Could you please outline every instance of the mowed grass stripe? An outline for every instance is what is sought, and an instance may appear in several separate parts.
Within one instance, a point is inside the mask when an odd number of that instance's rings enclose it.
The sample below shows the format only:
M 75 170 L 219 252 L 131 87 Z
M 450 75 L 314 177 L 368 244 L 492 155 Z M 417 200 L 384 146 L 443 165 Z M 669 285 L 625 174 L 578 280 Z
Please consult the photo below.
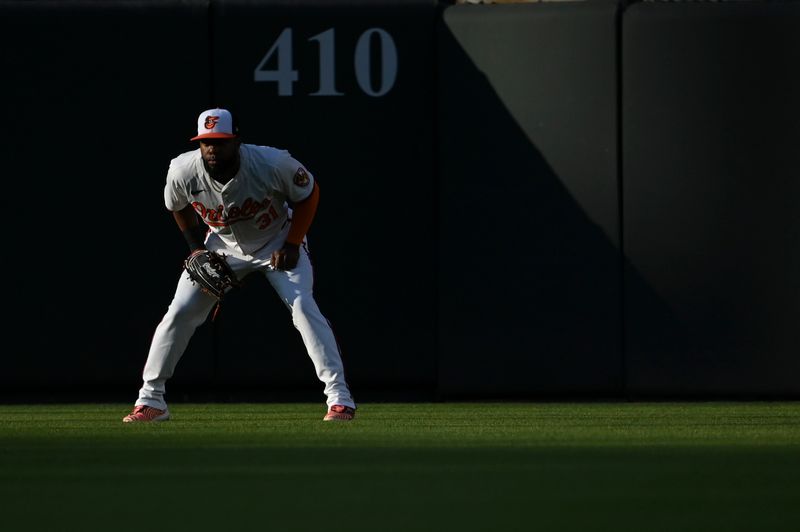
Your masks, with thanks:
M 800 403 L 662 403 L 562 404 L 526 404 L 512 403 L 470 404 L 363 404 L 354 423 L 320 423 L 324 411 L 319 405 L 299 404 L 226 404 L 202 405 L 180 404 L 171 407 L 173 419 L 165 424 L 120 424 L 121 417 L 129 410 L 129 405 L 0 405 L 0 437 L 8 443 L 15 438 L 43 439 L 101 441 L 118 439 L 159 443 L 163 438 L 192 441 L 202 435 L 213 443 L 272 445 L 319 445 L 367 443 L 371 445 L 448 445 L 463 446 L 495 444 L 505 446 L 564 444 L 591 445 L 620 443 L 625 445 L 676 444 L 754 443 L 766 445 L 796 444 L 800 438 Z
M 8 530 L 140 530 L 145 517 L 170 530 L 324 530 L 328 531 L 487 530 L 794 530 L 800 516 L 800 404 L 764 403 L 466 404 L 363 404 L 355 423 L 323 424 L 320 404 L 174 404 L 172 422 L 130 426 L 120 422 L 130 405 L 82 405 L 0 406 L 0 498 Z

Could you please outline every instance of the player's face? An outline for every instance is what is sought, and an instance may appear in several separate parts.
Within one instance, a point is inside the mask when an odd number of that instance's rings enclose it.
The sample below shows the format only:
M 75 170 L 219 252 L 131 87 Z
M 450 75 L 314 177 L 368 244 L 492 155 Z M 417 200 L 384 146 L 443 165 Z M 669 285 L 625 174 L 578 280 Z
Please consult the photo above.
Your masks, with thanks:
M 236 163 L 238 158 L 239 138 L 231 139 L 206 139 L 200 141 L 200 148 L 202 157 L 207 168 L 212 173 L 220 173 L 232 168 Z

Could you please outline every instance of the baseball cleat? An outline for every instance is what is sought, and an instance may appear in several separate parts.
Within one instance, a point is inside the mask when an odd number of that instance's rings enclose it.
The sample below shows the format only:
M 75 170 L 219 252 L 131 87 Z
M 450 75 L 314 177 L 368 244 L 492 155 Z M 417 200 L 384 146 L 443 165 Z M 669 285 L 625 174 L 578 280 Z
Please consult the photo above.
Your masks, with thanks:
M 327 413 L 323 419 L 325 421 L 349 421 L 353 419 L 355 415 L 355 410 L 354 408 L 342 405 L 334 405 L 329 408 Z
M 169 420 L 170 416 L 168 409 L 162 410 L 144 405 L 139 405 L 134 407 L 133 411 L 128 415 L 124 417 L 122 421 L 125 423 L 136 422 L 156 422 Z

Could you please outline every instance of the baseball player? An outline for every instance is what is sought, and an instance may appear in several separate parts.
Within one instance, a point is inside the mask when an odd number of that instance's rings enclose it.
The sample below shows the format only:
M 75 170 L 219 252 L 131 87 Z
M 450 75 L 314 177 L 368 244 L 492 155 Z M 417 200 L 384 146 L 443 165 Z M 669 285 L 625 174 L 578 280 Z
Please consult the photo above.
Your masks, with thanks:
M 324 388 L 328 408 L 324 421 L 348 421 L 354 418 L 356 406 L 346 383 L 339 349 L 329 323 L 319 310 L 312 293 L 313 277 L 305 236 L 314 217 L 319 199 L 319 187 L 311 173 L 285 150 L 242 143 L 230 112 L 216 107 L 199 114 L 196 136 L 190 140 L 199 142 L 199 148 L 182 154 L 171 161 L 164 191 L 165 205 L 172 213 L 192 252 L 204 249 L 223 253 L 231 269 L 240 280 L 253 271 L 262 272 L 288 308 Z M 196 328 L 204 322 L 217 300 L 205 292 L 183 272 L 171 304 L 155 331 L 143 373 L 143 384 L 133 410 L 122 422 L 151 422 L 168 420 L 170 415 L 165 399 L 165 383 L 172 375 Z M 291 212 L 286 202 L 292 202 Z

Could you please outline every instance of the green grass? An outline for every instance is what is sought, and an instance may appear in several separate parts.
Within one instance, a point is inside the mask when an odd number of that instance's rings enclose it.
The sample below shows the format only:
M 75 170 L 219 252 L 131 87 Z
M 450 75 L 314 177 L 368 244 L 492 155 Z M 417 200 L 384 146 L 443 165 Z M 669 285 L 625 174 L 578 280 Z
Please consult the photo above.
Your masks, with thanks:
M 323 424 L 321 404 L 171 404 L 173 420 L 163 424 L 125 425 L 120 422 L 130 405 L 76 405 L 0 406 L 0 524 L 3 531 L 277 531 L 351 532 L 476 531 L 797 531 L 800 521 L 800 403 L 708 403 L 551 404 L 547 403 L 447 404 L 362 404 L 354 423 Z

